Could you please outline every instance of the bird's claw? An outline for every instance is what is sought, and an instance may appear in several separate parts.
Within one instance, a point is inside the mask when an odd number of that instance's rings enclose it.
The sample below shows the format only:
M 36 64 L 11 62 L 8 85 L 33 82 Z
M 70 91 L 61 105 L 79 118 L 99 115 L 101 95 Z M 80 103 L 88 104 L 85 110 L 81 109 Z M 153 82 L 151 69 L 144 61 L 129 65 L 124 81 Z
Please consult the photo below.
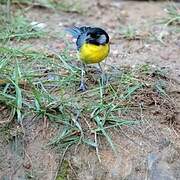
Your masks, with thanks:
M 101 81 L 102 85 L 104 85 L 108 84 L 108 78 L 107 74 L 102 74 L 101 77 Z
M 83 92 L 85 92 L 87 89 L 87 87 L 84 82 L 81 82 L 79 87 L 78 91 Z

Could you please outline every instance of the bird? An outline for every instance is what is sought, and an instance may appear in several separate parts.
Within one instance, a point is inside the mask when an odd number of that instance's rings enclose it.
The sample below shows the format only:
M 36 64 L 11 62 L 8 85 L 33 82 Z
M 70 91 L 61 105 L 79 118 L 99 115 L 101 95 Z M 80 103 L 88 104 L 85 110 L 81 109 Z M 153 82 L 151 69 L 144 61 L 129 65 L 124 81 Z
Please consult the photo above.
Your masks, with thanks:
M 79 89 L 81 91 L 86 91 L 87 89 L 84 81 L 85 67 L 88 64 L 93 64 L 97 63 L 104 77 L 104 73 L 101 67 L 100 62 L 104 60 L 108 55 L 110 51 L 109 35 L 108 34 L 104 29 L 97 27 L 84 26 L 78 27 L 74 26 L 74 27 L 65 29 L 75 38 L 76 38 L 76 43 L 78 54 L 78 56 L 81 61 L 81 79 Z

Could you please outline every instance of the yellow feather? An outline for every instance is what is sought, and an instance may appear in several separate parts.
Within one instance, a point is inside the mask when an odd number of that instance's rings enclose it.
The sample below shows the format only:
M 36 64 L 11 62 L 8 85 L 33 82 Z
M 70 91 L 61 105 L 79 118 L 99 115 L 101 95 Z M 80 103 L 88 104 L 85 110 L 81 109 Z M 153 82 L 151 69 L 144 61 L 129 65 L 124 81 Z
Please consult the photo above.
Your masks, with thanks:
M 98 63 L 105 59 L 108 56 L 110 48 L 109 49 L 109 44 L 102 45 L 98 45 L 90 44 L 85 43 L 80 49 L 79 54 L 80 58 L 84 63 L 89 64 Z

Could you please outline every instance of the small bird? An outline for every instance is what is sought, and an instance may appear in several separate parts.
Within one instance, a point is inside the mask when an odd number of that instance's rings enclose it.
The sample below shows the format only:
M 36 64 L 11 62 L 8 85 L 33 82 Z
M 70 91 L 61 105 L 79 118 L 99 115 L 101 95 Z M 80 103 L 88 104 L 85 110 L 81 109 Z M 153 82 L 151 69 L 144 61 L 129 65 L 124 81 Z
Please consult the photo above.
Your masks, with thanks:
M 100 65 L 100 62 L 104 60 L 108 55 L 110 50 L 109 39 L 109 37 L 107 33 L 102 29 L 98 27 L 90 27 L 85 26 L 81 27 L 75 27 L 67 29 L 67 31 L 71 33 L 74 38 L 76 38 L 76 43 L 79 56 L 79 58 L 82 62 L 81 73 L 81 78 L 79 90 L 81 91 L 85 91 L 86 89 L 86 87 L 84 81 L 85 65 L 87 64 L 91 64 L 98 63 L 99 67 L 103 74 L 104 77 L 104 75 L 103 71 Z

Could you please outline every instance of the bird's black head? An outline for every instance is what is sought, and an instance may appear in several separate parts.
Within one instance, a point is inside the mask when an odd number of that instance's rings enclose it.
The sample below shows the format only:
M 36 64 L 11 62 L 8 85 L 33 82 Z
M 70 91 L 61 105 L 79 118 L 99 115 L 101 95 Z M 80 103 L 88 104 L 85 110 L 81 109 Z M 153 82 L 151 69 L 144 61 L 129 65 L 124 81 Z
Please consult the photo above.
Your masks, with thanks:
M 86 42 L 91 44 L 100 45 L 104 45 L 108 43 L 109 41 L 109 37 L 107 33 L 102 29 L 100 28 L 96 28 L 96 27 L 94 28 L 90 28 L 87 33 L 86 38 Z

